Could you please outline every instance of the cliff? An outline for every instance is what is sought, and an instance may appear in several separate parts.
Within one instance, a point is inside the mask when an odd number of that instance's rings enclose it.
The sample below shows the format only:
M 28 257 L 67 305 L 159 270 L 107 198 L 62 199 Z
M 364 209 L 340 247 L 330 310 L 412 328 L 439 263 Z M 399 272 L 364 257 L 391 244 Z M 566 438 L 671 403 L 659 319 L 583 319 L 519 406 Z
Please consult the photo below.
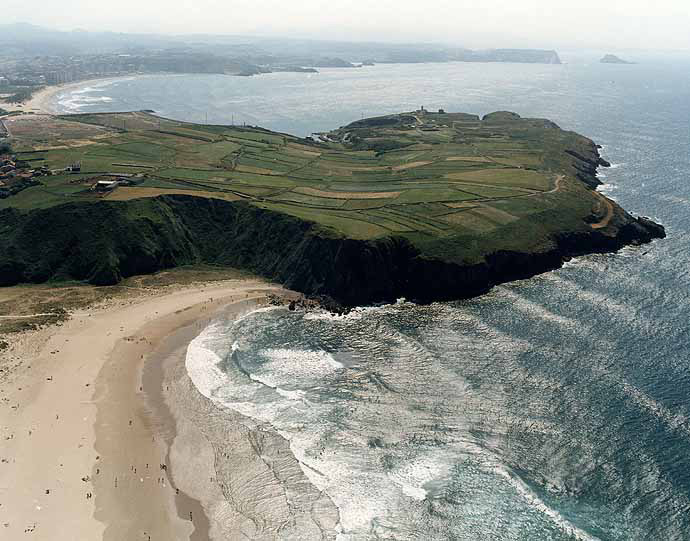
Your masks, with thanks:
M 122 202 L 74 203 L 22 213 L 13 209 L 0 210 L 0 285 L 67 279 L 83 280 L 96 285 L 114 284 L 125 277 L 193 263 L 225 265 L 246 269 L 307 294 L 327 296 L 348 307 L 404 297 L 424 302 L 471 297 L 484 293 L 496 284 L 535 275 L 561 266 L 568 258 L 588 253 L 614 251 L 628 244 L 645 243 L 664 235 L 663 228 L 643 218 L 634 219 L 616 205 L 612 225 L 606 230 L 579 229 L 542 240 L 529 251 L 498 250 L 484 255 L 475 262 L 464 262 L 452 257 L 441 258 L 424 254 L 408 239 L 396 236 L 371 240 L 349 239 L 310 222 L 245 203 L 176 195 Z

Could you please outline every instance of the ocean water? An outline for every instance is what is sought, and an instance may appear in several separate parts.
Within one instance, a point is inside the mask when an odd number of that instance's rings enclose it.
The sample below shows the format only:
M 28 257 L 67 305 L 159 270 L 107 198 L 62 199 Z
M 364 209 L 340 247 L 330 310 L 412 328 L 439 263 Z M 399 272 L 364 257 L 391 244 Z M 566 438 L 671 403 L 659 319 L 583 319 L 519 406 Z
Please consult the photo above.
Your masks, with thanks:
M 302 135 L 339 126 L 362 116 L 427 106 L 483 114 L 500 108 L 546 118 L 596 139 L 613 168 L 603 171 L 604 191 L 630 211 L 650 216 L 667 226 L 668 239 L 615 254 L 581 257 L 555 272 L 495 288 L 491 293 L 473 300 L 417 306 L 402 300 L 395 305 L 363 308 L 343 317 L 274 309 L 259 310 L 236 322 L 216 321 L 190 345 L 186 363 L 192 379 L 204 395 L 282 433 L 312 483 L 329 495 L 341 512 L 339 539 L 508 540 L 532 539 L 673 540 L 690 539 L 690 95 L 690 59 L 661 56 L 633 66 L 603 66 L 584 57 L 563 66 L 487 65 L 470 64 L 383 66 L 361 70 L 326 70 L 318 75 L 280 74 L 247 79 L 212 76 L 147 77 L 94 86 L 59 98 L 59 106 L 68 111 L 151 109 L 179 119 L 246 122 Z

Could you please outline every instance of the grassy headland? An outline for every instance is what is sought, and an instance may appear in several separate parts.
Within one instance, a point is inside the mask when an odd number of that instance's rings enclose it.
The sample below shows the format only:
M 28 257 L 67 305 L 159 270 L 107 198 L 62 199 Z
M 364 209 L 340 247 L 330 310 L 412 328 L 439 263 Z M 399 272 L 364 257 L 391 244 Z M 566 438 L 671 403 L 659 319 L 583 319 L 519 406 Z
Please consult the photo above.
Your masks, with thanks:
M 328 295 L 348 304 L 387 300 L 401 295 L 426 300 L 475 295 L 502 281 L 527 276 L 561 265 L 564 258 L 589 252 L 615 250 L 628 243 L 647 242 L 664 231 L 646 220 L 635 219 L 596 191 L 596 168 L 603 163 L 593 141 L 541 119 L 523 119 L 513 113 L 495 113 L 484 117 L 419 111 L 357 121 L 313 141 L 252 127 L 197 125 L 163 119 L 144 112 L 62 116 L 19 116 L 6 120 L 18 160 L 53 171 L 38 184 L 0 201 L 0 284 L 73 278 L 108 285 L 128 276 L 196 262 L 236 266 L 256 272 L 307 293 Z M 64 171 L 78 164 L 78 171 Z

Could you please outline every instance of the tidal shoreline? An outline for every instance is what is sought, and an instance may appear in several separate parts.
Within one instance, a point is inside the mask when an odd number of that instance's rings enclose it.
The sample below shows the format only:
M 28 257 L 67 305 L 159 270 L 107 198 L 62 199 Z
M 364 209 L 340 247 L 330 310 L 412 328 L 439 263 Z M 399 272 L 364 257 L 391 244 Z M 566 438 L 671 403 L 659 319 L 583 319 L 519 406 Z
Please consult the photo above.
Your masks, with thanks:
M 175 483 L 175 477 L 184 477 L 184 471 L 177 472 L 171 465 L 171 449 L 178 436 L 178 418 L 174 415 L 176 396 L 163 389 L 167 366 L 182 361 L 188 342 L 222 310 L 230 317 L 237 317 L 246 307 L 262 301 L 264 293 L 239 286 L 230 296 L 210 297 L 206 301 L 163 316 L 139 329 L 136 334 L 118 343 L 109 362 L 102 369 L 96 384 L 96 401 L 98 410 L 95 427 L 96 436 L 95 449 L 100 459 L 94 464 L 93 473 L 96 503 L 96 518 L 107 525 L 103 539 L 119 540 L 125 532 L 127 538 L 150 535 L 152 539 L 169 539 L 183 534 L 193 540 L 208 540 L 210 525 L 201 502 L 188 494 Z M 176 445 L 185 468 L 199 456 L 198 449 L 205 445 L 202 438 L 193 445 Z M 194 468 L 199 478 L 204 479 L 213 475 L 201 475 L 200 469 Z M 129 420 L 123 418 L 123 407 L 129 411 Z M 213 463 L 206 465 L 205 471 L 213 472 Z M 186 392 L 195 393 L 193 387 Z
M 155 418 L 161 421 L 166 419 L 175 432 L 167 431 L 169 441 L 167 458 L 174 487 L 180 490 L 176 503 L 179 516 L 189 521 L 189 511 L 199 506 L 206 515 L 201 519 L 208 524 L 207 532 L 196 523 L 192 540 L 259 539 L 291 538 L 304 539 L 334 539 L 340 519 L 339 512 L 329 496 L 312 485 L 290 448 L 290 442 L 272 427 L 239 414 L 202 395 L 189 376 L 188 356 L 192 348 L 190 343 L 199 341 L 199 330 L 213 319 L 215 328 L 223 328 L 232 321 L 262 306 L 264 302 L 251 300 L 238 302 L 219 312 L 217 316 L 181 329 L 159 350 L 160 361 L 148 362 L 143 377 L 143 388 Z

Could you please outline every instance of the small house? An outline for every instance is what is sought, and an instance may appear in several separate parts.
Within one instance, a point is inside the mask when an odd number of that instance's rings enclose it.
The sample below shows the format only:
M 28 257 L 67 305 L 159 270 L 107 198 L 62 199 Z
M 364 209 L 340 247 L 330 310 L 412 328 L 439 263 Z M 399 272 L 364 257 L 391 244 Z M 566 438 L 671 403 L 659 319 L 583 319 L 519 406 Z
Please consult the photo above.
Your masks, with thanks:
M 94 190 L 100 192 L 105 192 L 114 190 L 119 184 L 119 182 L 115 180 L 101 180 L 96 182 L 96 183 L 93 187 Z

